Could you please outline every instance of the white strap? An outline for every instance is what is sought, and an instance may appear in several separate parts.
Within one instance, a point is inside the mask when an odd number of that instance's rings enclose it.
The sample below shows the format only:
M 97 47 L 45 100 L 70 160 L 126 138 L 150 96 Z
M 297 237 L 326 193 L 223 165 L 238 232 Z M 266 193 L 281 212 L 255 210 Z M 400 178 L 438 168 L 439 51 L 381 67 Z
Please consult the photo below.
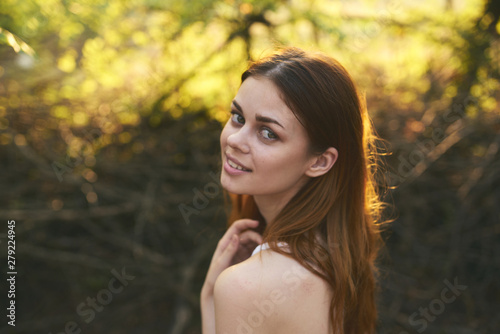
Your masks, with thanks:
M 266 243 L 259 245 L 255 248 L 252 254 L 252 256 L 262 251 L 270 249 L 270 247 L 268 243 L 266 241 Z M 278 242 L 277 245 L 278 247 L 283 248 L 281 247 L 285 247 L 288 245 L 284 242 Z

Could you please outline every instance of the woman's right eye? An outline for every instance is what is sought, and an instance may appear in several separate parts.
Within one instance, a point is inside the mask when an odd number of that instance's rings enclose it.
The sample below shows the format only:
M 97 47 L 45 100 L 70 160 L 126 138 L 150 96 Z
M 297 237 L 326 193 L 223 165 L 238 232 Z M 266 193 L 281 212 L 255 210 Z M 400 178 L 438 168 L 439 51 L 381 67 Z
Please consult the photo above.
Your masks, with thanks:
M 232 122 L 243 125 L 245 122 L 245 121 L 244 117 L 240 114 L 234 111 L 231 111 L 231 118 Z

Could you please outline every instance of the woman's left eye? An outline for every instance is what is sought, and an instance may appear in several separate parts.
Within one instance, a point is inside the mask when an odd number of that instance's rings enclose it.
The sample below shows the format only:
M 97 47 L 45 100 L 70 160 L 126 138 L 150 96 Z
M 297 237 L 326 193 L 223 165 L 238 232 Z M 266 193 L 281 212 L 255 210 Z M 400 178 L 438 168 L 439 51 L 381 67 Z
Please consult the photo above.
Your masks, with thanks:
M 278 137 L 275 133 L 268 129 L 263 129 L 261 132 L 262 137 L 266 139 L 273 140 L 279 139 L 278 138 Z

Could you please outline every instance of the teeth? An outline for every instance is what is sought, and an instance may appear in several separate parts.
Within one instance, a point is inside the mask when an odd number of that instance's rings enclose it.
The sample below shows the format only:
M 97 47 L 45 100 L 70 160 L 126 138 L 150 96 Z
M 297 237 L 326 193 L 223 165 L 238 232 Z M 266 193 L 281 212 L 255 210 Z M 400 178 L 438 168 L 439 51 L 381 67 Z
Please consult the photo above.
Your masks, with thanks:
M 236 169 L 245 171 L 247 169 L 245 169 L 239 165 L 235 164 L 235 163 L 228 159 L 228 164 L 232 167 Z

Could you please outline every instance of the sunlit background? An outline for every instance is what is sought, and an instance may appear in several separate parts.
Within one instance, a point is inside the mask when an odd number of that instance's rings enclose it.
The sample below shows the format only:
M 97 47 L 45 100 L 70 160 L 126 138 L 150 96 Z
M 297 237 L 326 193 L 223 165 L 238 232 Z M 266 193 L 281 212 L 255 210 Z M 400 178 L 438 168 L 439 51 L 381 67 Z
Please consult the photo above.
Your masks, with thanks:
M 285 45 L 322 51 L 338 59 L 350 71 L 364 96 L 378 133 L 386 142 L 386 177 L 391 188 L 385 198 L 391 205 L 386 217 L 394 219 L 386 231 L 387 247 L 381 260 L 380 322 L 378 333 L 492 333 L 499 332 L 500 278 L 500 92 L 500 5 L 498 1 L 462 0 L 352 0 L 253 1 L 179 0 L 1 0 L 0 5 L 0 164 L 1 262 L 7 263 L 7 221 L 16 220 L 16 327 L 11 327 L 2 313 L 0 333 L 126 333 L 200 333 L 198 295 L 214 248 L 225 227 L 222 190 L 218 184 L 219 134 L 247 63 Z M 450 283 L 461 286 L 452 302 L 443 300 L 442 292 Z M 125 271 L 129 278 L 118 293 L 108 283 Z M 9 290 L 3 278 L 1 296 Z M 4 311 L 9 302 L 1 297 Z

